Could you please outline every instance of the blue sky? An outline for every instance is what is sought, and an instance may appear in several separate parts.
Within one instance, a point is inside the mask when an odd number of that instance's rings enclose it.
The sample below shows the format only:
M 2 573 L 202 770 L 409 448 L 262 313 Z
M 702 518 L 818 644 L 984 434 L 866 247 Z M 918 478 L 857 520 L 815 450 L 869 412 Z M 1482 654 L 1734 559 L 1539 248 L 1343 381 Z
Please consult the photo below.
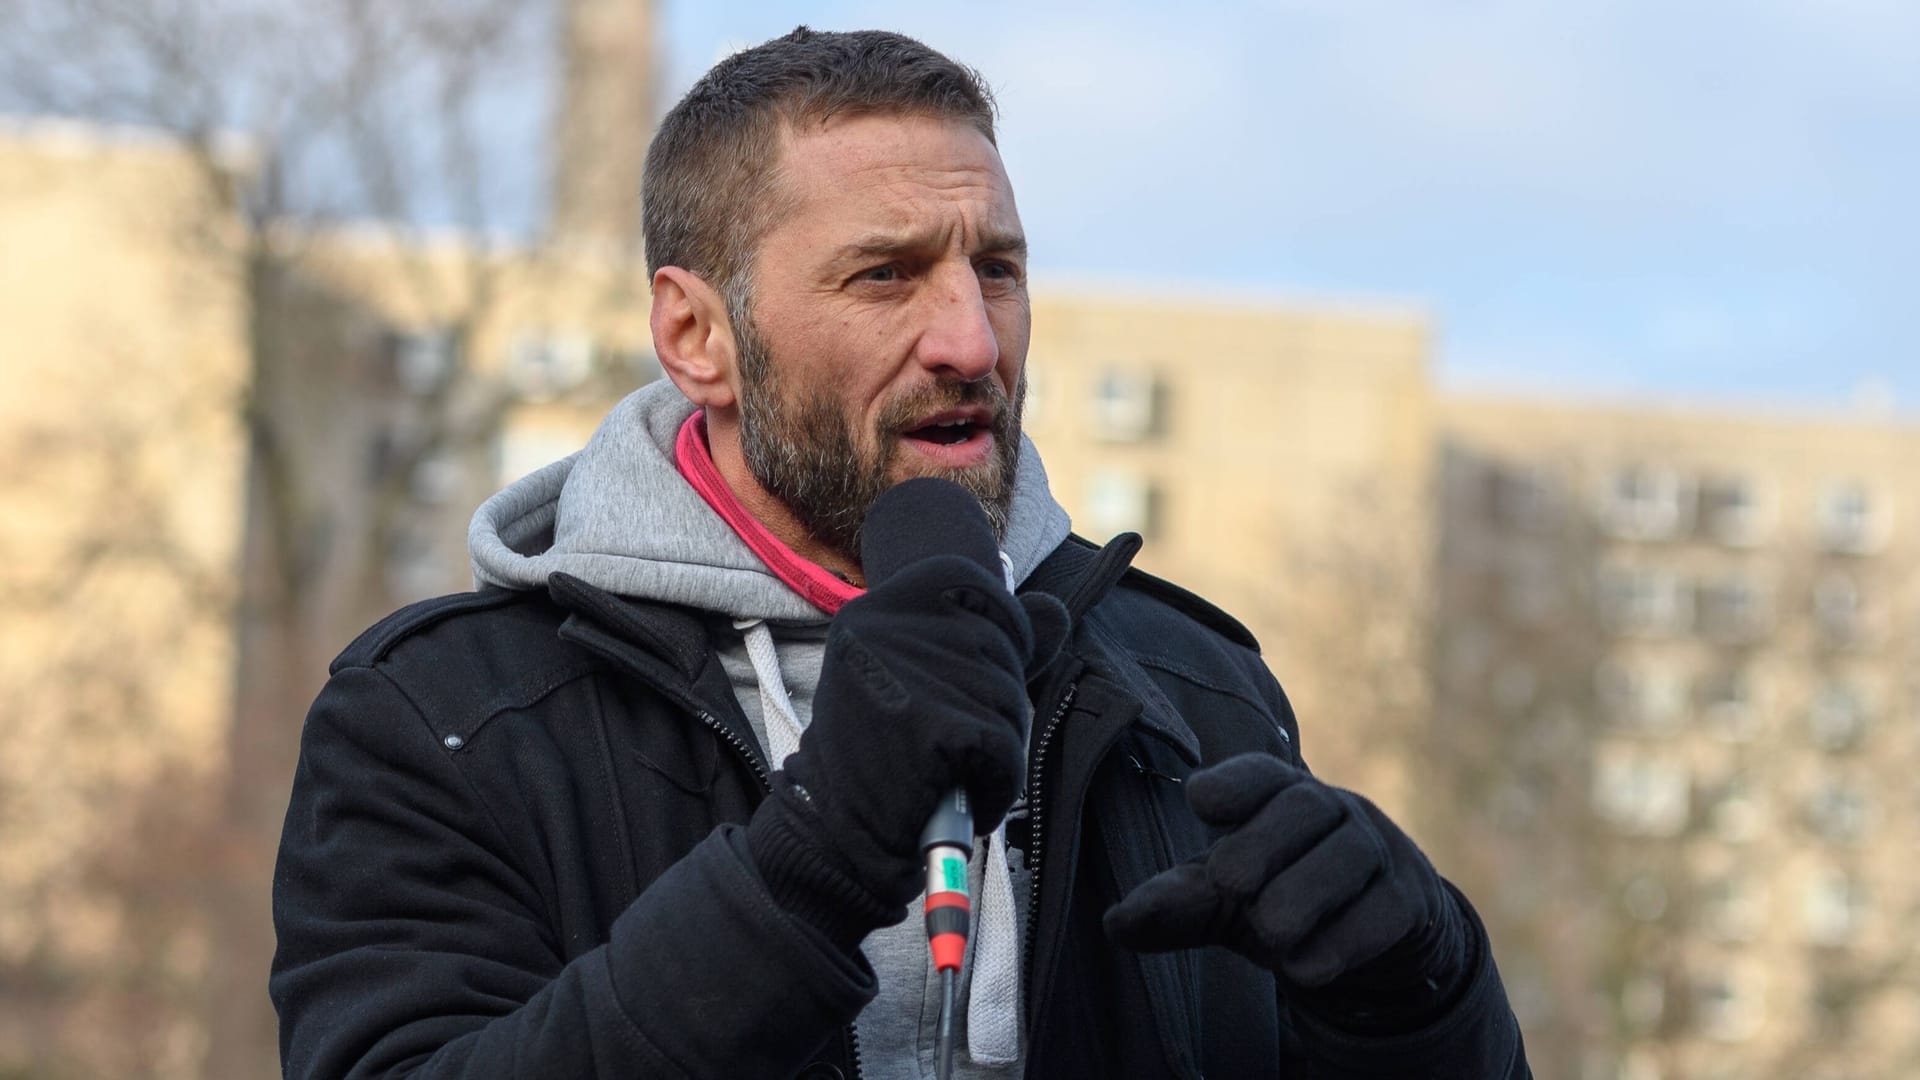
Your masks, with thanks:
M 1280 0 L 1257 4 L 1017 3 L 983 0 L 963 5 L 662 1 L 668 101 L 724 52 L 808 24 L 824 30 L 876 26 L 907 32 L 983 70 L 1003 106 L 1001 146 L 1020 200 L 1039 280 L 1176 285 L 1180 290 L 1414 305 L 1430 313 L 1439 332 L 1435 371 L 1448 387 L 1755 404 L 1832 411 L 1891 398 L 1903 415 L 1920 415 L 1920 213 L 1920 5 L 1906 0 L 1576 0 Z

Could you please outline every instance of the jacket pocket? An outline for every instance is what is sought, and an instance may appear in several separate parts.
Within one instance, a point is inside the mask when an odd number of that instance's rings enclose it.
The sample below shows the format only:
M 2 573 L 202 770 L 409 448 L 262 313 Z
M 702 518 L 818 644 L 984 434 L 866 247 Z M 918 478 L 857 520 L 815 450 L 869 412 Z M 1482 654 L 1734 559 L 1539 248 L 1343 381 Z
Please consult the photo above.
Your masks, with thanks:
M 1117 744 L 1107 767 L 1112 775 L 1095 809 L 1119 899 L 1154 875 L 1206 850 L 1207 833 L 1185 802 L 1184 783 L 1188 768 L 1179 755 L 1158 739 L 1136 735 Z M 1199 953 L 1192 949 L 1135 955 L 1170 1071 L 1180 1077 L 1200 1077 L 1204 1035 L 1201 1006 Z

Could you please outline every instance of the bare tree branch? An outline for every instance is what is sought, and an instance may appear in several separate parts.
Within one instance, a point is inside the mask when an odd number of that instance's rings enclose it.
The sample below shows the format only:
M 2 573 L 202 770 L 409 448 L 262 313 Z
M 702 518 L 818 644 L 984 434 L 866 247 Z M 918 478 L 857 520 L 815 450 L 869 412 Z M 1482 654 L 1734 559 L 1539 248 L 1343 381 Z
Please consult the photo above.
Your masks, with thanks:
M 237 296 L 235 335 L 249 365 L 244 380 L 170 389 L 166 400 L 128 423 L 60 422 L 0 433 L 0 462 L 60 459 L 118 479 L 65 521 L 59 558 L 0 573 L 0 615 L 58 622 L 80 598 L 107 594 L 131 580 L 161 582 L 183 625 L 233 625 L 241 653 L 224 765 L 230 772 L 186 818 L 155 813 L 143 800 L 165 799 L 164 785 L 102 794 L 99 822 L 193 820 L 197 847 L 177 851 L 200 883 L 184 911 L 168 863 L 143 864 L 112 843 L 75 855 L 85 872 L 37 891 L 53 907 L 83 880 L 163 919 L 127 927 L 125 980 L 96 976 L 81 1001 L 53 994 L 28 1007 L 47 1020 L 30 1035 L 51 1061 L 76 1074 L 149 1075 L 160 1066 L 77 1040 L 62 1010 L 118 1010 L 155 1030 L 181 1030 L 181 992 L 192 994 L 197 1034 L 177 1044 L 206 1049 L 171 1074 L 258 1075 L 273 1070 L 272 1018 L 257 999 L 271 938 L 257 933 L 298 721 L 332 652 L 373 616 L 397 604 L 391 554 L 408 535 L 449 525 L 418 497 L 417 478 L 444 459 L 483 469 L 517 398 L 477 349 L 498 338 L 506 305 L 537 323 L 539 294 L 522 286 L 553 254 L 498 238 L 532 225 L 504 207 L 499 102 L 503 80 L 537 85 L 554 56 L 552 2 L 434 0 L 398 5 L 365 0 L 0 0 L 0 109 L 128 126 L 174 150 L 188 173 L 192 209 L 170 222 L 181 303 L 223 304 Z M 221 417 L 245 444 L 249 471 L 245 569 L 238 579 L 173 528 L 163 479 L 139 467 L 169 407 Z M 64 642 L 56 673 L 80 694 L 66 702 L 75 730 L 115 717 L 100 737 L 138 740 L 170 721 L 143 703 L 158 651 L 107 632 L 84 632 Z M 428 385 L 398 386 L 387 341 L 402 334 L 446 334 L 446 370 Z M 183 989 L 155 959 L 214 925 L 234 931 Z M 190 370 L 119 372 L 102 362 L 72 400 L 114 401 L 116 386 L 167 382 Z M 0 964 L 6 985 L 50 986 L 64 960 L 51 945 L 25 975 Z M 0 476 L 0 493 L 27 495 L 28 472 Z M 0 1072 L 9 1040 L 19 1028 L 0 1022 Z M 0 817 L 21 803 L 0 784 Z

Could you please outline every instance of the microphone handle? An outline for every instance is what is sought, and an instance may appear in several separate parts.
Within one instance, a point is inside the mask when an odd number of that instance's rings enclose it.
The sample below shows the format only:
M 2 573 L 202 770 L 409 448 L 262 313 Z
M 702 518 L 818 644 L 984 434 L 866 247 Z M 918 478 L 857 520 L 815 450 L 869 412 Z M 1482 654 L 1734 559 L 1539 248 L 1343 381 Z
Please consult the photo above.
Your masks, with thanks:
M 967 875 L 974 835 L 972 814 L 964 788 L 954 788 L 945 795 L 923 829 L 920 843 L 928 863 L 925 908 L 926 929 L 935 970 L 947 973 L 948 1004 L 942 1010 L 943 1030 L 951 1020 L 951 983 L 961 969 L 970 928 L 970 905 Z M 1003 551 L 997 553 L 1004 586 L 1013 595 L 1016 583 L 1010 557 Z M 941 1076 L 946 1076 L 946 1057 L 943 1053 Z
M 925 909 L 926 930 L 936 971 L 958 971 L 962 965 L 970 920 L 967 871 L 973 839 L 972 816 L 964 788 L 956 788 L 948 792 L 926 824 L 920 841 L 928 864 Z

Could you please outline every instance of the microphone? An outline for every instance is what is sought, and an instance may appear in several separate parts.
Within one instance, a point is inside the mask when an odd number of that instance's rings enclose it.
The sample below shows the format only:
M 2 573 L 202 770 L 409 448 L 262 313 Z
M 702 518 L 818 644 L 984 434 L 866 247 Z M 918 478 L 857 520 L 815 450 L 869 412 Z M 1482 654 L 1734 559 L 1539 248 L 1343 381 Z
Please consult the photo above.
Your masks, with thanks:
M 888 489 L 872 505 L 861 531 L 862 564 L 870 588 L 915 561 L 937 555 L 958 555 L 973 561 L 999 579 L 1004 573 L 993 528 L 976 497 L 950 480 L 917 477 Z M 942 1004 L 938 1028 L 938 1076 L 950 1076 L 956 984 L 969 933 L 970 913 L 967 872 L 974 836 L 972 816 L 965 790 L 957 787 L 945 795 L 922 831 L 921 844 L 927 867 L 925 921 L 933 965 L 942 975 Z
M 973 841 L 972 816 L 963 787 L 948 792 L 922 832 L 921 845 L 928 865 L 924 918 L 934 968 L 941 973 L 942 999 L 937 1026 L 936 1076 L 941 1080 L 951 1077 L 957 980 L 964 957 L 970 922 L 970 904 L 967 875 Z
M 920 844 L 927 864 L 925 919 L 932 959 L 936 970 L 957 972 L 962 966 L 970 919 L 967 872 L 973 840 L 972 816 L 963 787 L 948 791 L 922 831 Z

